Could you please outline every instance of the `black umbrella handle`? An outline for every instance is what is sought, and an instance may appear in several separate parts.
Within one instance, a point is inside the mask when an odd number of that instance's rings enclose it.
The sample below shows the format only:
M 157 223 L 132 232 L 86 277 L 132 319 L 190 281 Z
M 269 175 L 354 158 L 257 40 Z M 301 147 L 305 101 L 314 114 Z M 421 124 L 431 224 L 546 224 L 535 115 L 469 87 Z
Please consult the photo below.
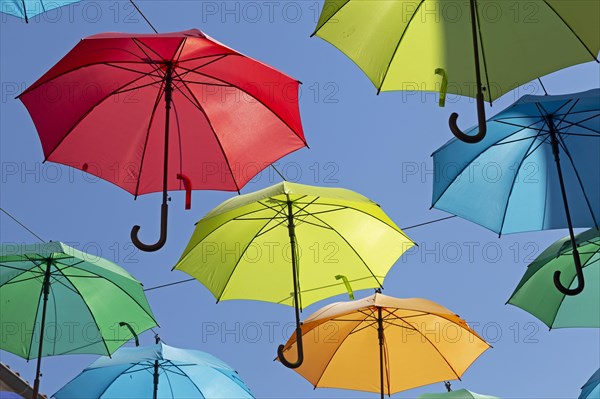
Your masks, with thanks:
M 302 332 L 301 328 L 298 326 L 296 329 L 297 354 L 297 360 L 293 363 L 287 360 L 284 355 L 284 350 L 285 346 L 280 344 L 277 350 L 278 358 L 283 365 L 289 368 L 294 369 L 299 367 L 303 363 L 304 357 L 303 349 Z
M 573 249 L 573 257 L 576 273 L 578 284 L 576 288 L 570 289 L 562 285 L 560 278 L 562 272 L 558 270 L 554 272 L 554 283 L 557 289 L 562 293 L 566 295 L 572 296 L 580 294 L 583 291 L 585 284 L 581 262 L 579 254 L 575 246 Z
M 123 321 L 119 323 L 119 326 L 123 327 L 123 326 L 127 327 L 130 332 L 134 338 L 135 342 L 135 346 L 138 347 L 139 345 L 139 340 L 138 335 L 137 335 L 132 327 L 129 323 Z
M 451 131 L 456 138 L 462 141 L 470 144 L 474 144 L 479 142 L 485 138 L 487 131 L 487 127 L 485 109 L 483 95 L 483 93 L 480 89 L 476 96 L 477 104 L 478 122 L 479 130 L 476 135 L 467 135 L 461 131 L 457 124 L 457 120 L 459 115 L 456 112 L 452 113 L 449 119 L 449 126 Z
M 141 228 L 138 224 L 134 226 L 131 231 L 131 240 L 134 245 L 139 249 L 146 252 L 152 252 L 156 251 L 160 249 L 165 245 L 167 238 L 167 231 L 168 209 L 168 203 L 163 203 L 161 207 L 161 218 L 160 235 L 159 239 L 156 243 L 152 244 L 143 244 L 138 237 L 138 233 Z
M 457 124 L 458 114 L 456 113 L 452 113 L 449 119 L 449 126 L 451 131 L 456 138 L 464 142 L 471 144 L 477 143 L 484 139 L 487 131 L 484 101 L 480 67 L 477 18 L 477 6 L 475 0 L 470 0 L 470 8 L 472 35 L 474 60 L 475 66 L 477 90 L 476 97 L 478 118 L 479 132 L 475 135 L 467 135 L 461 131 Z

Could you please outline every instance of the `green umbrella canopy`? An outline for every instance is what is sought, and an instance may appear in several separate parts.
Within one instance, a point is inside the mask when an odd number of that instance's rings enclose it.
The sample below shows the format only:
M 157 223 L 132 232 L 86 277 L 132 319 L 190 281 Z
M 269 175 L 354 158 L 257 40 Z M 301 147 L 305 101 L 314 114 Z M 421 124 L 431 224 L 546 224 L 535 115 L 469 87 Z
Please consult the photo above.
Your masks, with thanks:
M 40 338 L 40 326 L 44 324 L 42 356 L 82 353 L 109 355 L 133 337 L 127 325 L 119 325 L 124 321 L 138 334 L 157 325 L 140 283 L 121 267 L 103 258 L 82 252 L 58 242 L 30 245 L 2 245 L 0 252 L 0 300 L 2 331 L 0 339 L 0 348 L 29 360 L 38 357 Z M 49 281 L 47 308 L 44 313 L 44 282 Z
M 294 291 L 289 224 L 292 215 L 296 246 L 299 305 L 304 306 L 329 297 L 348 292 L 347 284 L 354 290 L 380 287 L 388 271 L 401 255 L 414 244 L 394 223 L 376 203 L 357 193 L 346 189 L 318 187 L 285 182 L 258 191 L 232 198 L 214 209 L 198 222 L 191 240 L 174 269 L 186 272 L 204 284 L 218 300 L 241 299 L 259 300 L 294 306 L 293 295 Z
M 575 271 L 573 267 L 572 249 L 569 237 L 564 238 L 554 243 L 540 254 L 528 267 L 527 271 L 512 295 L 508 302 L 532 314 L 551 328 L 582 327 L 599 328 L 600 322 L 600 229 L 590 229 L 575 236 L 582 263 L 584 276 L 588 282 L 581 294 L 574 296 L 566 296 L 554 288 L 553 281 L 553 276 L 556 270 L 561 271 L 565 282 L 571 282 L 569 286 L 577 284 Z
M 461 389 L 459 390 L 442 393 L 429 393 L 420 395 L 417 399 L 501 399 L 497 397 L 478 394 L 465 389 Z

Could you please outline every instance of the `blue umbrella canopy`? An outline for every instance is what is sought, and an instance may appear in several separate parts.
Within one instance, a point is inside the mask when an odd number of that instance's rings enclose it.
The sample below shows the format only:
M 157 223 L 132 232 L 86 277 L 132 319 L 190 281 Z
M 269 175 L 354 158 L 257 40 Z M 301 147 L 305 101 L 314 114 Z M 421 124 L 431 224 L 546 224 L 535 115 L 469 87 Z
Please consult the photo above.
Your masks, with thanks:
M 434 167 L 434 181 L 432 206 L 471 221 L 500 234 L 565 228 L 569 228 L 572 246 L 576 248 L 573 227 L 590 228 L 600 226 L 600 122 L 600 88 L 584 92 L 554 96 L 525 96 L 489 120 L 487 136 L 477 144 L 467 144 L 455 138 L 433 153 Z M 555 284 L 564 294 L 575 295 L 583 290 L 583 279 L 579 257 L 575 249 L 573 253 L 579 284 L 574 290 L 561 286 L 560 275 L 555 275 Z
M 582 391 L 578 399 L 596 399 L 600 398 L 600 369 L 598 369 L 590 378 L 586 383 L 581 389 Z
M 81 1 L 82 0 L 6 0 L 0 0 L 0 12 L 18 17 L 27 20 L 33 17 L 48 11 Z
M 101 357 L 53 395 L 56 399 L 145 398 L 184 398 L 188 399 L 199 398 L 253 398 L 249 389 L 239 377 L 237 372 L 222 361 L 211 355 L 200 351 L 175 348 L 161 343 L 150 346 L 121 348 L 111 357 Z

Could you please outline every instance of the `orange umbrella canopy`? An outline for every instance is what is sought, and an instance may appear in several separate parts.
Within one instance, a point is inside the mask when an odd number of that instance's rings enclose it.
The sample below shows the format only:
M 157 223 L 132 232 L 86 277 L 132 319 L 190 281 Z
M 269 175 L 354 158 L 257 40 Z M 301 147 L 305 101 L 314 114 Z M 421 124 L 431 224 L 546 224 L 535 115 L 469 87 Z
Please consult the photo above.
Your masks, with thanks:
M 302 326 L 305 359 L 302 365 L 295 370 L 316 387 L 339 388 L 390 394 L 445 380 L 459 379 L 470 365 L 490 346 L 457 315 L 446 308 L 432 301 L 416 298 L 400 299 L 377 293 L 366 298 L 354 301 L 334 303 L 319 310 L 305 320 Z M 288 351 L 296 352 L 296 339 L 294 334 L 285 346 L 284 353 Z M 380 336 L 382 344 L 380 352 Z

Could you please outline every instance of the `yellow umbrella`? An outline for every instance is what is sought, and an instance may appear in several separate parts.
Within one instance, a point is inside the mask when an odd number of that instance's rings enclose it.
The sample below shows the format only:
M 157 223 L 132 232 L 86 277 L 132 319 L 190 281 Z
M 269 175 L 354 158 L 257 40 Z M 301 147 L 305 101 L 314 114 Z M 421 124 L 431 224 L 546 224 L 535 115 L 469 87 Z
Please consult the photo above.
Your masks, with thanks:
M 464 320 L 446 308 L 432 301 L 417 298 L 399 299 L 377 293 L 361 300 L 334 303 L 319 310 L 309 317 L 302 325 L 305 361 L 295 370 L 316 387 L 339 388 L 381 393 L 381 397 L 428 384 L 460 378 L 466 370 L 490 345 L 471 329 Z M 293 334 L 285 346 L 284 351 L 295 350 L 296 338 Z

